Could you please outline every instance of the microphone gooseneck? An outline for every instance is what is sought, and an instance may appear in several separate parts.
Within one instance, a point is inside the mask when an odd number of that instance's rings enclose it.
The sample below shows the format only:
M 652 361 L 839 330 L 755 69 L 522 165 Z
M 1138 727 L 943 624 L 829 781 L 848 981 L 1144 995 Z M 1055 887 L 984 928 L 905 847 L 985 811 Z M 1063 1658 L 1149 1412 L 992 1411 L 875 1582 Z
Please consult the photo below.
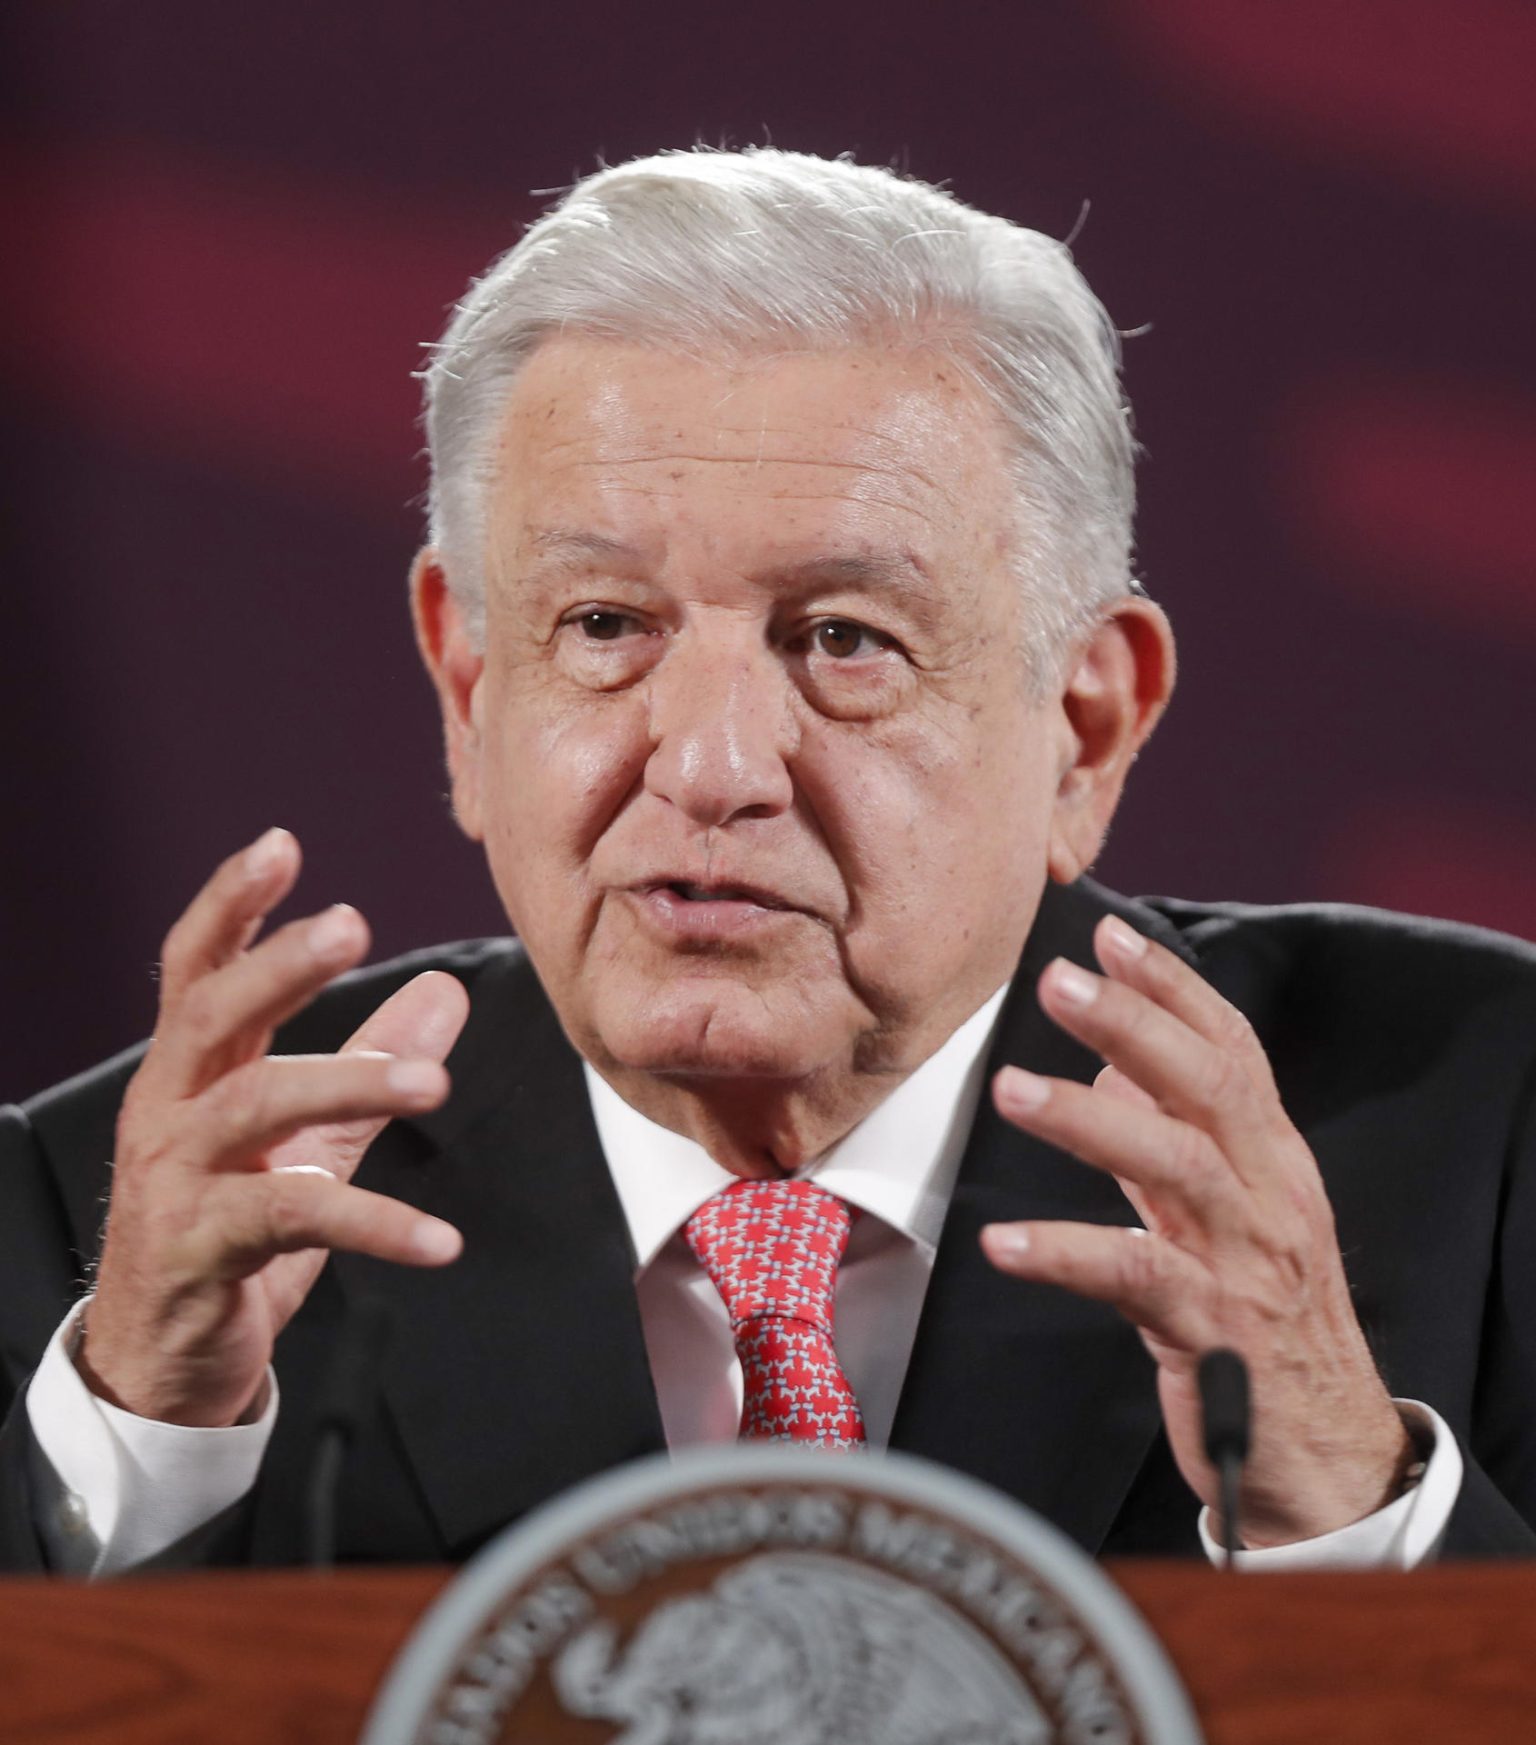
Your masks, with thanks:
M 1218 1477 L 1224 1567 L 1231 1569 L 1240 1544 L 1239 1517 L 1242 1472 L 1251 1446 L 1251 1407 L 1249 1371 L 1243 1359 L 1234 1349 L 1218 1348 L 1205 1353 L 1200 1362 L 1197 1375 L 1202 1411 L 1205 1452 Z
M 337 1501 L 345 1458 L 361 1427 L 375 1391 L 379 1369 L 392 1327 L 388 1309 L 377 1299 L 365 1297 L 357 1300 L 348 1314 L 334 1350 L 324 1410 L 318 1420 L 305 1493 L 305 1561 L 311 1568 L 328 1569 L 334 1565 L 337 1539 Z

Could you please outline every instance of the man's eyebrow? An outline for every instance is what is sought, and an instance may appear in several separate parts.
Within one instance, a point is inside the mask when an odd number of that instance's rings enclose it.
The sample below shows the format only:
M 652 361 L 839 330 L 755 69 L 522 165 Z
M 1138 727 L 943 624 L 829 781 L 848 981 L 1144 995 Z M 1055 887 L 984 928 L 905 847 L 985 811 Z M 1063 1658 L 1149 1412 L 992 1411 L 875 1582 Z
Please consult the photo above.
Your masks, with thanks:
M 621 559 L 631 561 L 641 560 L 644 554 L 637 548 L 614 538 L 586 530 L 556 527 L 533 530 L 530 542 L 535 551 L 556 560 L 574 561 L 583 558 L 605 560 Z
M 856 587 L 908 588 L 929 582 L 931 577 L 928 566 L 911 550 L 887 552 L 819 554 L 808 559 L 773 566 L 768 572 L 770 579 L 794 583 L 829 582 Z
M 765 566 L 758 579 L 782 585 L 801 586 L 817 583 L 869 588 L 908 589 L 931 581 L 931 571 L 918 555 L 908 549 L 877 552 L 827 552 Z M 644 564 L 649 556 L 642 548 L 604 534 L 579 528 L 555 527 L 533 530 L 528 541 L 536 554 L 554 564 L 575 565 L 591 561 Z

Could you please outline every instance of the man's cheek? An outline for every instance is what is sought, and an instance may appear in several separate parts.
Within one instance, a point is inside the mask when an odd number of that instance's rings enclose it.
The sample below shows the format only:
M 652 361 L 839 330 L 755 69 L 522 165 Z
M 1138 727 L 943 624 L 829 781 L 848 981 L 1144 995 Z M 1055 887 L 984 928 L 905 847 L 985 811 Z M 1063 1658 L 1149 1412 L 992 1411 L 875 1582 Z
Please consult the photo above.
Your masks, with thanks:
M 615 808 L 641 777 L 648 748 L 644 734 L 642 713 L 638 705 L 628 700 L 620 707 L 595 709 L 560 735 L 549 735 L 546 752 L 552 767 L 558 767 L 570 785 L 569 792 L 595 820 Z
M 645 748 L 638 710 L 633 705 L 612 707 L 610 699 L 586 699 L 585 704 L 523 714 L 506 738 L 502 777 L 507 790 L 508 809 L 517 814 L 524 829 L 540 832 L 549 844 L 593 846 L 643 771 Z
M 850 883 L 855 912 L 872 916 L 905 915 L 915 903 L 931 901 L 937 888 L 931 873 L 951 832 L 947 820 L 952 797 L 943 783 L 919 784 L 884 759 L 866 759 L 844 763 L 817 811 L 833 854 Z

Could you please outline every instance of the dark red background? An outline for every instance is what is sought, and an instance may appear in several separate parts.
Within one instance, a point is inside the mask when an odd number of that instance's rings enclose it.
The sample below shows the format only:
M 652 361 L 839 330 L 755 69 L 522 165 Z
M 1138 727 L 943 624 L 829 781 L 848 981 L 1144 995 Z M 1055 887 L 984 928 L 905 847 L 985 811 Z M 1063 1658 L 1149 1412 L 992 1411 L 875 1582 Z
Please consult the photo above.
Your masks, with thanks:
M 496 927 L 500 916 L 479 862 L 446 818 L 432 706 L 409 644 L 402 598 L 422 487 L 410 370 L 464 283 L 558 187 L 594 164 L 702 137 L 893 159 L 981 204 L 1063 235 L 1092 201 L 1076 253 L 1131 341 L 1127 374 L 1144 442 L 1142 566 L 1183 636 L 1182 694 L 1137 779 L 1102 870 L 1125 888 L 1273 900 L 1330 896 L 1434 911 L 1536 932 L 1536 838 L 1528 741 L 1536 651 L 1532 550 L 1536 361 L 1530 268 L 1536 192 L 1536 13 L 1525 0 L 1122 0 L 899 8 L 866 0 L 760 5 L 499 4 L 13 0 L 0 43 L 6 541 L 0 1087 L 19 1095 L 130 1040 L 150 1022 L 157 939 L 211 862 L 273 821 L 300 832 L 309 854 L 304 901 L 355 900 L 373 920 L 381 952 Z

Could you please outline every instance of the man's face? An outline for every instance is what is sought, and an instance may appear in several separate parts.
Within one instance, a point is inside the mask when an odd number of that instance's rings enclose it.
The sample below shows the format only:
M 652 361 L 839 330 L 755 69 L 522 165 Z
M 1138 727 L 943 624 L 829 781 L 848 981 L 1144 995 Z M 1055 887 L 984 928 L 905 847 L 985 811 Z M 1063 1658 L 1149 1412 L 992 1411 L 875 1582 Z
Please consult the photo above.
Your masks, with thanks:
M 927 352 L 866 349 L 709 364 L 590 337 L 548 341 L 527 365 L 508 402 L 488 517 L 486 636 L 482 663 L 453 628 L 459 707 L 450 706 L 449 747 L 461 822 L 484 843 L 501 898 L 576 1046 L 605 1074 L 803 1081 L 841 1072 L 905 1074 L 1011 974 L 1046 876 L 1059 786 L 1075 747 L 1059 698 L 1032 701 L 1001 431 L 994 410 L 952 363 Z

